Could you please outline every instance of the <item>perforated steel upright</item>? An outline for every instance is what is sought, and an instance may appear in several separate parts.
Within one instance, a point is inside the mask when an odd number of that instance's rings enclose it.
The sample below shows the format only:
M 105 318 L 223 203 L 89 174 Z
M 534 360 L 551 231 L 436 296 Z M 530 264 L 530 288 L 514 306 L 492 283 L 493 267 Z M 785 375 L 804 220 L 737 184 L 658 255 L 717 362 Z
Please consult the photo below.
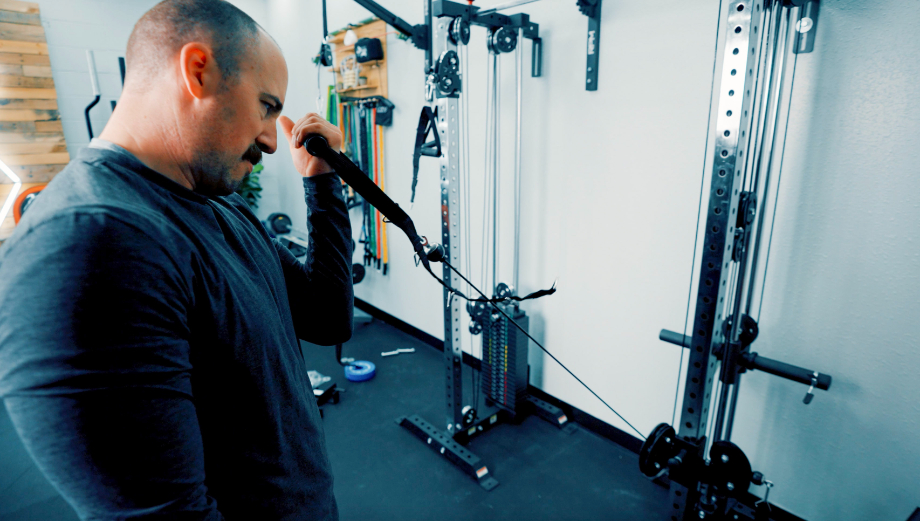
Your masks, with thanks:
M 459 192 L 460 182 L 459 151 L 460 129 L 459 98 L 455 95 L 444 97 L 439 89 L 435 88 L 433 102 L 437 109 L 437 128 L 440 135 L 442 151 L 440 162 L 442 236 L 441 243 L 451 265 L 460 266 L 460 245 Z M 449 433 L 454 433 L 461 428 L 463 399 L 461 333 L 461 298 L 452 298 L 449 291 L 444 289 L 444 359 L 447 376 L 446 397 L 446 426 Z M 435 63 L 448 51 L 457 51 L 457 44 L 450 39 L 450 27 L 451 17 L 438 17 L 433 20 L 432 35 L 432 56 Z M 449 286 L 459 288 L 462 283 L 459 277 L 444 265 L 442 278 Z
M 725 34 L 721 77 L 718 88 L 712 175 L 695 312 L 692 332 L 687 383 L 685 387 L 678 434 L 685 438 L 698 439 L 706 435 L 713 380 L 717 373 L 714 348 L 722 342 L 721 335 L 725 318 L 726 297 L 732 264 L 733 230 L 738 210 L 744 170 L 745 152 L 752 113 L 752 93 L 757 74 L 763 13 L 762 0 L 736 0 L 729 3 L 721 22 Z M 688 489 L 672 481 L 670 494 L 675 514 L 672 519 L 678 519 L 677 513 L 685 513 L 685 520 L 697 513 L 687 510 Z

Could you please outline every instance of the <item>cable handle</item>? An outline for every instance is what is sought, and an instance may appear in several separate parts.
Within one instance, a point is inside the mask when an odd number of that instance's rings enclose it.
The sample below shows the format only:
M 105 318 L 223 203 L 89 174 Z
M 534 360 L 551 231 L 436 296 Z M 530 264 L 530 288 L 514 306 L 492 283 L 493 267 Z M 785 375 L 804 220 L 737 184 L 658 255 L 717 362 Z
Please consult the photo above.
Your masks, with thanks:
M 404 231 L 412 244 L 422 263 L 428 266 L 428 259 L 424 248 L 425 242 L 418 234 L 411 218 L 362 171 L 343 154 L 332 149 L 325 138 L 319 135 L 309 135 L 302 143 L 308 153 L 325 161 L 332 167 L 339 176 L 370 204 L 378 210 L 391 222 Z

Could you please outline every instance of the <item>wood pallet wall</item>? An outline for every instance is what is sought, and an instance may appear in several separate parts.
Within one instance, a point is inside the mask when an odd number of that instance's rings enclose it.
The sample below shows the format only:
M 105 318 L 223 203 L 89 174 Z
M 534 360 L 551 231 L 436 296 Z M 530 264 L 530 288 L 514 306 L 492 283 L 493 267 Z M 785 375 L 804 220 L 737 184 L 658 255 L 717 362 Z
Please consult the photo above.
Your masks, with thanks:
M 50 181 L 70 160 L 60 118 L 44 29 L 41 23 L 38 3 L 14 0 L 0 0 L 0 158 L 24 182 L 20 190 Z M 0 207 L 14 186 L 7 176 L 0 173 Z M 0 242 L 10 236 L 14 226 L 13 211 L 0 225 Z
M 387 97 L 387 48 L 386 44 L 387 34 L 387 24 L 377 18 L 350 26 L 330 34 L 329 43 L 333 46 L 334 60 L 334 66 L 330 69 L 335 72 L 336 84 L 343 84 L 343 76 L 340 67 L 343 59 L 355 56 L 354 45 L 344 45 L 345 32 L 349 29 L 353 30 L 359 38 L 376 38 L 381 41 L 384 57 L 380 60 L 359 64 L 361 69 L 359 76 L 366 78 L 367 84 L 347 89 L 340 89 L 336 86 L 336 91 L 340 96 L 353 97 L 359 97 L 380 96 Z

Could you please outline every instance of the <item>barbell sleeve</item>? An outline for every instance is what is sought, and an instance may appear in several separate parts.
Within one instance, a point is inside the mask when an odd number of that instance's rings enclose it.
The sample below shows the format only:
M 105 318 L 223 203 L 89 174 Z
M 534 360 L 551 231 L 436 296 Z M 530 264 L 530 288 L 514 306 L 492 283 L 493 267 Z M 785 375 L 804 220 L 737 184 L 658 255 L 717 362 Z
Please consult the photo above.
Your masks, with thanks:
M 663 341 L 687 348 L 691 346 L 692 340 L 690 336 L 681 334 L 681 333 L 663 329 L 659 333 L 659 339 Z
M 755 353 L 746 353 L 741 356 L 739 360 L 739 364 L 748 369 L 760 370 L 771 374 L 807 385 L 812 385 L 813 378 L 816 380 L 815 387 L 824 390 L 828 390 L 832 382 L 832 376 L 812 370 L 796 366 L 761 356 Z

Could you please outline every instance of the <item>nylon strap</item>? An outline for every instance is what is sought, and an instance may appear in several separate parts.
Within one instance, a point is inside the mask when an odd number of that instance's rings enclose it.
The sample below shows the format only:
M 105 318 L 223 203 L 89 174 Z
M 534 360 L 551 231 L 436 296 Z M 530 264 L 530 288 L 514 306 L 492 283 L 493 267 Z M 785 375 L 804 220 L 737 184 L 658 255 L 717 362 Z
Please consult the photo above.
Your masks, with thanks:
M 441 147 L 439 135 L 436 128 L 437 110 L 428 106 L 424 106 L 420 115 L 419 122 L 417 128 L 416 139 L 413 158 L 413 174 L 410 203 L 414 203 L 415 194 L 418 181 L 418 176 L 420 157 L 423 155 L 431 157 L 440 157 L 441 153 Z M 425 144 L 425 142 L 429 133 L 433 133 L 434 140 Z

